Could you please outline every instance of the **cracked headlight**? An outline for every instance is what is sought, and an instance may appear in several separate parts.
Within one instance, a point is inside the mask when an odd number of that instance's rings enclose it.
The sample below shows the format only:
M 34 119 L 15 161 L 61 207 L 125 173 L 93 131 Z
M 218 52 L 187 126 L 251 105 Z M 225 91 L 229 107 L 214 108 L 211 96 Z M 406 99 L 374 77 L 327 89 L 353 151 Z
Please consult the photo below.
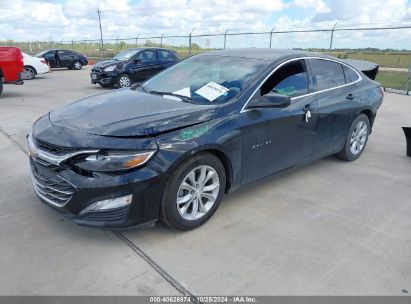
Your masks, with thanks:
M 76 163 L 76 166 L 84 170 L 95 172 L 111 172 L 132 169 L 143 165 L 154 155 L 156 151 L 135 152 L 129 151 L 120 152 L 116 150 L 115 152 L 99 153 L 87 156 L 86 158 Z

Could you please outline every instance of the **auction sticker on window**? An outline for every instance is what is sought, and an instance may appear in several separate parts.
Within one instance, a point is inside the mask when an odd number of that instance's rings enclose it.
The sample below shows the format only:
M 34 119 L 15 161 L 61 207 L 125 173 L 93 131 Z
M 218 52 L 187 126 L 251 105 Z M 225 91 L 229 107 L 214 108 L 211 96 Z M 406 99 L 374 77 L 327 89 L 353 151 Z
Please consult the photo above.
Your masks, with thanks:
M 210 101 L 213 101 L 219 97 L 225 94 L 229 89 L 216 83 L 211 81 L 196 91 L 194 92 L 201 96 Z

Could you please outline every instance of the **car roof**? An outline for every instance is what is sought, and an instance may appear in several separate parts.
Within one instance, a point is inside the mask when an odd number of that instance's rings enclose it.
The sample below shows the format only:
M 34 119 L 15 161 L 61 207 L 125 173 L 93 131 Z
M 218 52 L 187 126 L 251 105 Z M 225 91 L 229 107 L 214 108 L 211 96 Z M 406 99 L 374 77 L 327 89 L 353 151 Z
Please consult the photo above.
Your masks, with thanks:
M 174 50 L 165 48 L 155 47 L 140 47 L 136 48 L 131 48 L 126 50 L 148 50 L 146 49 L 151 50 L 149 49 L 154 50 L 164 50 L 168 51 L 175 52 Z
M 207 52 L 200 55 L 214 55 L 221 56 L 245 58 L 272 61 L 286 57 L 290 58 L 295 57 L 313 57 L 311 56 L 328 58 L 330 57 L 318 53 L 314 53 L 300 50 L 285 49 L 263 48 L 243 48 L 241 49 L 228 49 L 212 51 Z

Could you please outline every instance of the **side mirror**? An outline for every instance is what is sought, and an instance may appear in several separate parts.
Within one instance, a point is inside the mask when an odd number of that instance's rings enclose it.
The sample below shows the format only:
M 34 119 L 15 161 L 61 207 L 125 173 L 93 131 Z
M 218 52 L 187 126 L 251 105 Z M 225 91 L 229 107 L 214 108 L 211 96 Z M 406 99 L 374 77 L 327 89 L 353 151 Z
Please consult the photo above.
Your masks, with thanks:
M 137 58 L 134 58 L 133 60 L 133 64 L 134 62 L 136 64 L 141 62 L 141 59 Z
M 289 106 L 291 102 L 291 98 L 288 96 L 276 93 L 269 93 L 253 100 L 248 104 L 248 108 L 284 108 Z

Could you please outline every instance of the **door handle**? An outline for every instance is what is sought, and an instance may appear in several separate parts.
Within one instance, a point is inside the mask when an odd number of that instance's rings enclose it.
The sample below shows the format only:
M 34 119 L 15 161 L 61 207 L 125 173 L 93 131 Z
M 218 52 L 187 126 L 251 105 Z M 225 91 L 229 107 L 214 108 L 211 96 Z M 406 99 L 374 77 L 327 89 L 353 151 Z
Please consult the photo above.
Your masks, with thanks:
M 350 93 L 350 95 L 349 93 L 346 97 L 347 100 L 354 100 L 355 98 L 355 96 L 354 95 Z
M 313 111 L 313 110 L 317 109 L 318 105 L 317 103 L 313 103 L 311 104 L 306 104 L 304 107 L 303 111 L 305 112 L 309 111 Z

